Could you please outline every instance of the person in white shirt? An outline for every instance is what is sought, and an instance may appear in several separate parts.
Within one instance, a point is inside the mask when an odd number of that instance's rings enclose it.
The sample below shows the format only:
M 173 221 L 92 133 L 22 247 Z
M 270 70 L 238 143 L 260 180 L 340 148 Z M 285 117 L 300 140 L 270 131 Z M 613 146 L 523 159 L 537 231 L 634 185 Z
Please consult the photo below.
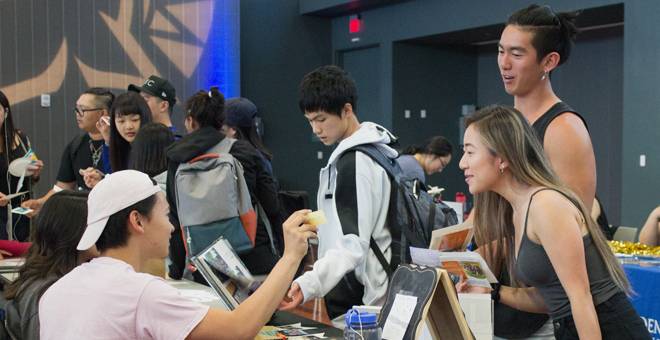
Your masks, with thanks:
M 282 308 L 286 310 L 317 297 L 324 297 L 329 316 L 333 318 L 343 314 L 354 305 L 381 305 L 384 301 L 389 279 L 386 270 L 370 247 L 372 238 L 388 264 L 392 259 L 392 235 L 386 225 L 390 199 L 391 183 L 386 170 L 363 152 L 350 149 L 362 145 L 374 145 L 387 157 L 393 159 L 398 156 L 398 152 L 388 145 L 397 140 L 390 132 L 375 123 L 358 121 L 356 112 L 357 96 L 355 83 L 345 71 L 336 66 L 323 66 L 304 76 L 300 86 L 301 97 L 300 106 L 314 133 L 325 146 L 338 144 L 329 157 L 327 165 L 320 172 L 317 206 L 326 213 L 328 222 L 320 226 L 318 258 L 313 269 L 295 280 L 288 294 L 292 300 L 283 303 Z
M 140 272 L 148 260 L 167 257 L 170 236 L 173 228 L 168 218 L 169 208 L 163 192 L 146 174 L 133 170 L 124 170 L 106 176 L 89 193 L 87 227 L 77 248 L 83 250 L 96 245 L 101 256 L 74 269 L 50 287 L 44 294 L 39 303 L 41 339 L 234 339 L 253 338 L 272 315 L 288 288 L 300 261 L 307 251 L 307 239 L 315 236 L 316 227 L 305 223 L 307 210 L 295 212 L 284 224 L 285 252 L 268 278 L 257 291 L 233 311 L 213 309 L 184 298 L 161 278 Z

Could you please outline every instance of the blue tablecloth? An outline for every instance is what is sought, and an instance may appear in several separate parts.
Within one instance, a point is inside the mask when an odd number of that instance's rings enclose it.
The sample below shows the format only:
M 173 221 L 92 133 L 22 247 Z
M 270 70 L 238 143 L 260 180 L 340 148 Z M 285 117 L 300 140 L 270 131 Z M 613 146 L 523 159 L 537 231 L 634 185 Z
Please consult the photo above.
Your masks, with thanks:
M 660 266 L 642 266 L 635 264 L 624 264 L 623 267 L 630 282 L 632 287 L 636 294 L 631 299 L 632 303 L 639 314 L 643 319 L 646 326 L 653 339 L 660 339 Z

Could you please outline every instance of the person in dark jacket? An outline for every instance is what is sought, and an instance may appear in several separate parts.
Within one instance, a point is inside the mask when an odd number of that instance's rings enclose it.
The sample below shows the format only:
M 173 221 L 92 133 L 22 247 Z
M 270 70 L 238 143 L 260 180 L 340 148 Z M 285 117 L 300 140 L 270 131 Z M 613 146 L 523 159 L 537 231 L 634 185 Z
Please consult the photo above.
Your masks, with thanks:
M 167 198 L 171 208 L 171 217 L 175 230 L 170 242 L 170 257 L 172 261 L 170 268 L 170 277 L 181 278 L 185 265 L 185 249 L 183 243 L 181 228 L 178 221 L 175 191 L 175 175 L 179 164 L 187 162 L 199 155 L 203 154 L 226 137 L 220 130 L 224 122 L 224 96 L 214 87 L 209 91 L 199 91 L 187 100 L 185 124 L 188 135 L 184 136 L 169 147 L 167 151 L 168 163 L 167 188 Z M 279 205 L 276 185 L 272 177 L 264 168 L 261 157 L 257 150 L 246 141 L 236 140 L 229 153 L 243 165 L 244 177 L 249 190 L 253 205 L 259 202 L 269 217 L 279 214 Z M 271 251 L 269 236 L 260 218 L 258 223 L 255 247 L 251 252 L 240 256 L 253 275 L 268 274 L 277 261 L 277 255 Z

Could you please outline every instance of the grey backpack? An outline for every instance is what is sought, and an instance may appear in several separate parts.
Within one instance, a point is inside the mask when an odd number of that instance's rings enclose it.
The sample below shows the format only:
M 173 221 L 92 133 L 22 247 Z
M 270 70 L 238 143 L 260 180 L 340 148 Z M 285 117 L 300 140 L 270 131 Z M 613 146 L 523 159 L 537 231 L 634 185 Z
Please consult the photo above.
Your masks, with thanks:
M 196 157 L 186 163 L 180 164 L 176 171 L 175 178 L 175 192 L 179 219 L 184 235 L 186 250 L 188 257 L 195 256 L 221 236 L 228 240 L 237 253 L 244 253 L 254 248 L 257 225 L 257 217 L 252 205 L 248 188 L 244 178 L 242 165 L 229 152 L 236 139 L 225 138 L 219 143 L 210 149 L 206 153 Z

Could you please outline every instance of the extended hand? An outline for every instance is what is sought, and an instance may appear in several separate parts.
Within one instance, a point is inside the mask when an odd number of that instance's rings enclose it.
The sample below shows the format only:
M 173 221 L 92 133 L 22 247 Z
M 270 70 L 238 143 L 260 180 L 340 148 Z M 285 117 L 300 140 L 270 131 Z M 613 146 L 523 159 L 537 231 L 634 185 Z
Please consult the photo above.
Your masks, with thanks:
M 316 238 L 317 227 L 313 225 L 306 223 L 307 214 L 312 211 L 304 209 L 294 212 L 283 224 L 283 230 L 285 245 L 284 253 L 283 256 L 290 256 L 298 261 L 299 261 L 306 255 L 308 248 L 307 240 L 310 238 Z
M 86 186 L 90 188 L 90 189 L 94 187 L 97 183 L 101 181 L 103 177 L 103 174 L 98 170 L 94 168 L 90 167 L 88 168 L 83 170 L 82 168 L 79 172 L 81 176 L 82 175 Z
M 32 199 L 22 202 L 21 207 L 34 210 L 26 215 L 31 218 L 37 214 L 41 208 L 43 204 L 39 199 Z
M 279 309 L 282 310 L 292 310 L 298 306 L 304 301 L 304 297 L 299 285 L 295 282 L 293 282 L 287 294 L 283 300 L 280 304 Z
M 27 166 L 27 170 L 31 171 L 32 173 L 31 177 L 35 178 L 38 178 L 43 167 L 44 163 L 40 160 L 36 160 L 31 163 Z
M 458 293 L 465 293 L 482 294 L 486 294 L 490 293 L 492 289 L 489 287 L 476 286 L 470 285 L 466 279 L 462 279 L 461 281 L 456 284 L 456 289 Z

